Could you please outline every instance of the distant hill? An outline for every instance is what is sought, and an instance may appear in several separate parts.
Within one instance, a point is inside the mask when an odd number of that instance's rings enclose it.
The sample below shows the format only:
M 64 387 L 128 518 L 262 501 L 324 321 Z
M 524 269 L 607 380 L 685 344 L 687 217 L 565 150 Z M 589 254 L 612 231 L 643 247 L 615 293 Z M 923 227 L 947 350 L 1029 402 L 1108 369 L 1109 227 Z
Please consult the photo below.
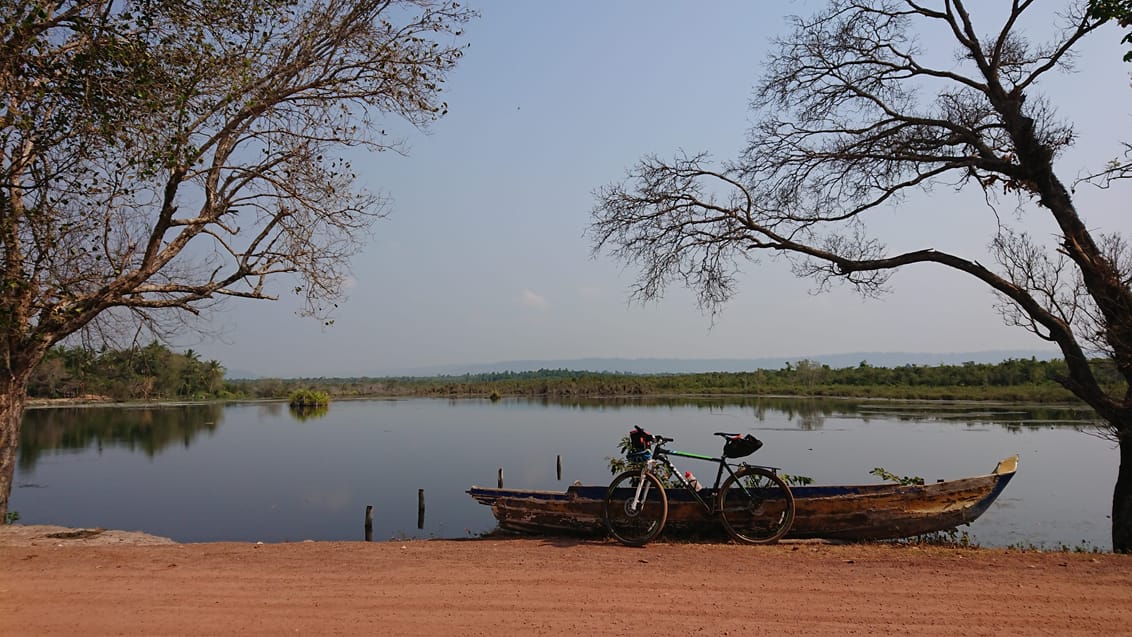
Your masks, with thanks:
M 930 365 L 974 363 L 996 363 L 1009 359 L 1029 359 L 1048 360 L 1060 357 L 1057 351 L 1017 350 L 950 353 L 866 352 L 786 357 L 773 357 L 750 359 L 595 358 L 501 361 L 503 362 L 419 367 L 394 371 L 372 372 L 363 375 L 378 377 L 383 376 L 428 376 L 535 371 L 541 369 L 566 369 L 578 371 L 611 372 L 634 374 L 696 373 L 753 371 L 759 369 L 782 369 L 786 364 L 805 359 L 836 368 L 853 367 L 864 361 L 873 366 L 882 367 L 897 367 L 905 365 Z

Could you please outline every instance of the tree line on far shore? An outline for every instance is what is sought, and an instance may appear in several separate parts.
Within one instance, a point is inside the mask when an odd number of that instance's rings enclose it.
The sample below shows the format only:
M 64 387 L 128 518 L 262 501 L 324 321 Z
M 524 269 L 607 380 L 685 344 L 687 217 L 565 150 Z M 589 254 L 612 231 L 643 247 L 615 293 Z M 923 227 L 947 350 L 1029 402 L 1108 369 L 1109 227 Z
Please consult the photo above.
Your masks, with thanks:
M 34 373 L 29 391 L 32 398 L 73 399 L 95 396 L 119 400 L 285 399 L 297 390 L 321 391 L 332 397 L 470 397 L 515 396 L 578 397 L 668 395 L 758 395 L 841 396 L 914 399 L 952 399 L 1051 402 L 1078 402 L 1055 379 L 1066 373 L 1064 360 L 1010 359 L 997 363 L 965 363 L 957 365 L 908 365 L 878 368 L 863 360 L 855 367 L 837 368 L 804 359 L 777 369 L 760 369 L 744 372 L 644 375 L 559 369 L 425 377 L 297 378 L 225 379 L 225 367 L 216 360 L 203 360 L 191 348 L 180 354 L 157 342 L 142 347 L 97 352 L 81 347 L 55 347 Z M 1122 381 L 1109 361 L 1096 360 L 1094 366 L 1103 383 L 1116 387 Z
M 34 371 L 29 382 L 29 397 L 44 399 L 81 399 L 94 397 L 125 401 L 130 400 L 197 400 L 239 398 L 225 382 L 225 367 L 217 360 L 201 360 L 199 354 L 190 349 L 178 354 L 160 343 L 154 342 L 144 346 L 120 350 L 95 351 L 81 346 L 72 347 L 58 346 L 52 349 Z
M 1009 359 L 995 364 L 966 363 L 958 365 L 907 365 L 889 368 L 872 366 L 865 361 L 854 367 L 834 368 L 804 359 L 775 370 L 763 369 L 741 372 L 643 375 L 561 369 L 429 377 L 259 379 L 231 381 L 232 388 L 247 397 L 280 398 L 300 387 L 314 387 L 337 397 L 394 396 L 465 397 L 522 396 L 579 397 L 694 394 L 699 395 L 749 395 L 766 394 L 812 396 L 842 396 L 917 399 L 952 399 L 1074 403 L 1079 401 L 1054 380 L 1066 373 L 1065 362 L 1030 359 Z M 1096 373 L 1106 384 L 1117 386 L 1122 382 L 1109 362 L 1095 361 Z

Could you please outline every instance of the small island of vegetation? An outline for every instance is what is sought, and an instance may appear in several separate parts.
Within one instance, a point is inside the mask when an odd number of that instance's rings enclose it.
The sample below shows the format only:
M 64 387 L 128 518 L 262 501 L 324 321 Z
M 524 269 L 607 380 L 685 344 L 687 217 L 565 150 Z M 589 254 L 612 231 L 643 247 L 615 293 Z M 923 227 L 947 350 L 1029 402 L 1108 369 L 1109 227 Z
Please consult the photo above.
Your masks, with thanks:
M 326 406 L 330 404 L 330 396 L 327 392 L 303 388 L 291 392 L 289 396 L 289 405 L 294 408 L 310 408 Z

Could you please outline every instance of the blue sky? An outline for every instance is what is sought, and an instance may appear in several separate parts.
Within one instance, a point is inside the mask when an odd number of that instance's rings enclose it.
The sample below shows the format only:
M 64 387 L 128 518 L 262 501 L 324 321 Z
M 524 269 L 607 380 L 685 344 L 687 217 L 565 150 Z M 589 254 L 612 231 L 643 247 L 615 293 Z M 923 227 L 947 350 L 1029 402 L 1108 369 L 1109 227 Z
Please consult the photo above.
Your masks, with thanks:
M 643 154 L 707 151 L 720 160 L 737 156 L 750 122 L 749 100 L 771 37 L 787 34 L 786 14 L 810 14 L 817 2 L 655 2 L 650 0 L 514 2 L 472 3 L 483 14 L 467 31 L 471 47 L 448 81 L 449 115 L 424 133 L 402 127 L 410 153 L 354 156 L 363 184 L 393 197 L 392 214 L 377 224 L 367 248 L 353 260 L 353 283 L 330 328 L 298 316 L 281 280 L 279 302 L 228 301 L 212 318 L 217 338 L 182 343 L 237 370 L 275 376 L 321 376 L 399 373 L 418 367 L 514 360 L 596 357 L 721 358 L 798 357 L 861 351 L 955 352 L 1049 348 L 1028 332 L 1002 325 L 989 290 L 967 277 L 927 265 L 898 272 L 891 282 L 892 295 L 867 301 L 842 288 L 814 296 L 812 281 L 793 278 L 786 264 L 767 260 L 745 266 L 737 297 L 714 319 L 700 312 L 691 293 L 673 286 L 660 301 L 643 306 L 628 301 L 636 274 L 604 255 L 592 259 L 586 232 L 595 188 L 618 179 Z M 1123 63 L 1115 27 L 1083 46 L 1077 74 L 1061 75 L 1041 87 L 1066 118 L 1076 122 L 1081 142 L 1058 163 L 1063 180 L 1097 168 L 1120 152 L 1119 139 L 1130 139 L 1131 66 Z M 872 216 L 871 227 L 896 249 L 933 247 L 984 260 L 994 218 L 979 193 L 941 189 Z M 1086 187 L 1078 191 L 1078 205 L 1092 229 L 1128 233 L 1128 187 L 1100 192 Z M 1052 232 L 1041 212 L 1030 207 L 1020 219 L 1034 233 Z

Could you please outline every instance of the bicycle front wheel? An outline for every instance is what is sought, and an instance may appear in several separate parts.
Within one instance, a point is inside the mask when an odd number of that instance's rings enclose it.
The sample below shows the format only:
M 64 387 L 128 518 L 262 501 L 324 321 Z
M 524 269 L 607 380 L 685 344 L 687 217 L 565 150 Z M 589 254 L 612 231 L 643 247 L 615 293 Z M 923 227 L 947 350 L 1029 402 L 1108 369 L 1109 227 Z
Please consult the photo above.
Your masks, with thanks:
M 721 489 L 718 505 L 725 530 L 736 540 L 745 543 L 772 543 L 785 536 L 794 522 L 795 502 L 788 486 L 778 475 L 769 470 L 757 467 L 745 467 L 725 481 Z
M 644 474 L 642 483 L 642 474 L 640 470 L 625 472 L 617 476 L 609 486 L 603 504 L 603 517 L 609 533 L 621 543 L 631 546 L 641 546 L 654 539 L 661 533 L 666 521 L 668 506 L 665 491 L 659 480 L 651 474 Z

